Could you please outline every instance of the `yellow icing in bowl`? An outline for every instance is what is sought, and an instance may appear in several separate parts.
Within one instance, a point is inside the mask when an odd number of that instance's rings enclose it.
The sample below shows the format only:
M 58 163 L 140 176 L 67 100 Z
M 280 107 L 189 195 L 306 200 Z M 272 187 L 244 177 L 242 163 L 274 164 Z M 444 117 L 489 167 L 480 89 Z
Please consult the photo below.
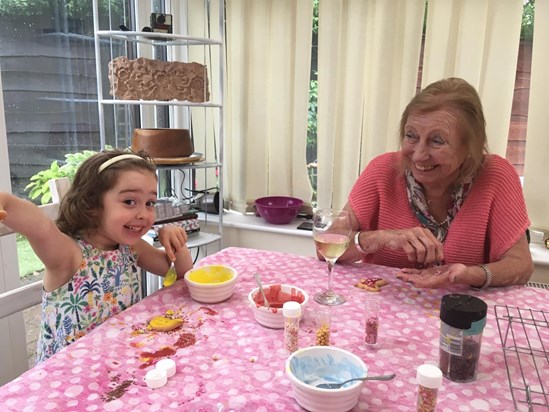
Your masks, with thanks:
M 205 284 L 212 284 L 223 283 L 233 278 L 233 274 L 230 270 L 225 267 L 221 266 L 209 266 L 207 267 L 199 268 L 195 270 L 188 274 L 188 279 L 193 282 Z

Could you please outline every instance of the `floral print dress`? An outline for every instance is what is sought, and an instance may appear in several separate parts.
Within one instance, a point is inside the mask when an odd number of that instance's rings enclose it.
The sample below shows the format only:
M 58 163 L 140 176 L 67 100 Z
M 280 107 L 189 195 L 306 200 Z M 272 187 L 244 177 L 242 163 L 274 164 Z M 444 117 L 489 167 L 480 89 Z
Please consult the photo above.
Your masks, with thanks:
M 38 343 L 37 358 L 37 363 L 43 361 L 89 332 L 109 318 L 124 310 L 140 300 L 140 273 L 137 264 L 137 254 L 129 245 L 121 245 L 115 250 L 99 250 L 81 239 L 77 241 L 82 250 L 83 258 L 80 267 L 70 281 L 52 292 L 42 292 L 41 331 Z

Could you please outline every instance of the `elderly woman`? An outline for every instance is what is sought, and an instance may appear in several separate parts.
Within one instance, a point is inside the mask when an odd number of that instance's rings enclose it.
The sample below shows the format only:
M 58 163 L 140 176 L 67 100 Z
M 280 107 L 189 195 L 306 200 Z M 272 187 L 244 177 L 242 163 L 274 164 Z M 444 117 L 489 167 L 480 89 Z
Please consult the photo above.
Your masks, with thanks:
M 351 262 L 360 259 L 372 263 L 402 268 L 397 277 L 418 287 L 437 288 L 455 284 L 465 284 L 480 288 L 526 283 L 534 270 L 526 235 L 529 222 L 519 177 L 513 167 L 500 156 L 488 154 L 485 124 L 481 101 L 475 89 L 463 79 L 449 78 L 431 84 L 414 97 L 403 112 L 400 124 L 401 151 L 384 154 L 372 160 L 357 180 L 351 192 L 345 209 L 350 212 L 353 230 L 354 242 L 337 262 Z

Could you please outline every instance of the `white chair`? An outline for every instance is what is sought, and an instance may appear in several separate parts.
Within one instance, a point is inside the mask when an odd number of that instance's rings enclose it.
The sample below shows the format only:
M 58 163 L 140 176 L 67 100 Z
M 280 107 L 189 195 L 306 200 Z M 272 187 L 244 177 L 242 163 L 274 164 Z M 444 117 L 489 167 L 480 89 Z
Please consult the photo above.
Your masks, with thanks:
M 41 303 L 42 285 L 42 281 L 38 281 L 31 284 L 5 292 L 0 294 L 0 319 L 28 308 Z M 50 189 L 52 196 L 52 203 L 39 206 L 42 211 L 51 219 L 56 219 L 59 209 L 59 204 L 61 199 L 66 193 L 70 186 L 70 181 L 66 178 L 54 179 L 50 181 Z M 11 229 L 0 223 L 0 237 L 6 236 L 14 233 Z

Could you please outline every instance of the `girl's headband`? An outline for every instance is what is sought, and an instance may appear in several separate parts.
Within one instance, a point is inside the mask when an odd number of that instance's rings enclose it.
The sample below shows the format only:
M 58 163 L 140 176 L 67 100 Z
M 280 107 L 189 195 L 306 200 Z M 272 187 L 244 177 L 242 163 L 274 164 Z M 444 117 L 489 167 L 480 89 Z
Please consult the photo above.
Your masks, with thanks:
M 99 166 L 98 173 L 100 173 L 113 164 L 126 159 L 137 159 L 146 160 L 141 157 L 137 155 L 133 154 L 123 154 L 119 155 L 109 159 L 104 162 Z

